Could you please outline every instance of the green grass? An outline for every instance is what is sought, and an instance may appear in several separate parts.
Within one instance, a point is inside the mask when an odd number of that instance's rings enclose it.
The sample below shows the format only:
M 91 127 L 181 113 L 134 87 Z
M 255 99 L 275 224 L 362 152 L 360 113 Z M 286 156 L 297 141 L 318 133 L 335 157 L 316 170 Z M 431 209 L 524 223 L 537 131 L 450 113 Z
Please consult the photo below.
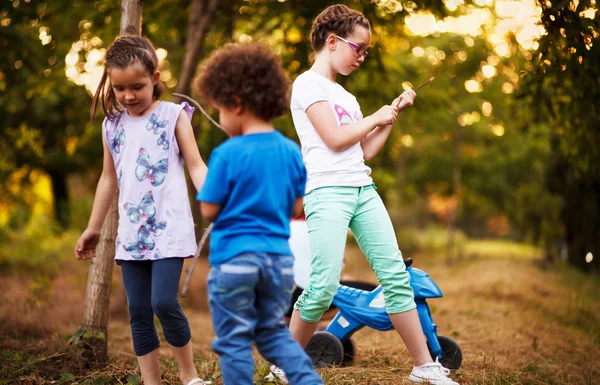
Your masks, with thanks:
M 598 297 L 598 293 L 600 293 L 600 276 L 585 273 L 565 263 L 559 263 L 551 267 L 552 273 L 556 276 L 559 284 L 564 288 L 565 292 L 569 293 L 567 300 L 562 305 L 562 311 L 558 313 L 556 319 L 567 327 L 577 330 L 591 340 L 600 348 L 600 311 Z
M 469 257 L 476 257 L 500 259 L 510 258 L 511 259 L 520 259 L 527 260 L 538 259 L 542 257 L 542 250 L 534 246 L 526 244 L 503 240 L 467 240 L 464 245 L 464 254 Z
M 466 257 L 476 257 L 490 259 L 520 259 L 525 260 L 540 259 L 544 252 L 539 248 L 535 246 L 523 243 L 518 243 L 510 240 L 494 239 L 469 239 L 462 231 L 456 230 L 454 237 L 454 248 L 459 255 Z M 439 256 L 446 255 L 448 240 L 448 232 L 446 228 L 438 226 L 429 226 L 423 230 L 413 228 L 404 228 L 399 231 L 397 235 L 400 248 L 407 255 L 416 252 L 423 252 L 435 254 Z

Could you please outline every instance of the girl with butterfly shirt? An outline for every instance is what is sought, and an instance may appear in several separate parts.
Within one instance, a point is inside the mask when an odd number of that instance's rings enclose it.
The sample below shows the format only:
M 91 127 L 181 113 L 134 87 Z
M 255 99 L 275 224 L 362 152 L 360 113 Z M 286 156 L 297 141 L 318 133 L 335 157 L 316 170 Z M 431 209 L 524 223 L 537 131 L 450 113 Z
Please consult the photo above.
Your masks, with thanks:
M 144 385 L 161 385 L 158 350 L 159 341 L 154 323 L 154 314 L 160 320 L 165 336 L 179 365 L 181 382 L 185 385 L 205 384 L 199 377 L 193 360 L 190 327 L 177 298 L 179 282 L 184 258 L 192 256 L 196 250 L 195 236 L 184 171 L 184 160 L 196 190 L 201 190 L 208 169 L 198 151 L 190 121 L 193 110 L 186 102 L 180 105 L 160 100 L 164 87 L 160 80 L 157 55 L 150 41 L 141 37 L 120 37 L 115 40 L 106 52 L 104 73 L 92 102 L 91 117 L 93 122 L 100 101 L 106 116 L 102 126 L 104 155 L 102 173 L 98 183 L 91 215 L 87 228 L 76 243 L 75 254 L 78 259 L 89 259 L 95 256 L 101 228 L 112 200 L 119 188 L 119 220 L 115 259 L 121 269 L 128 302 L 133 343 Z
M 356 98 L 335 81 L 338 74 L 346 76 L 357 70 L 367 57 L 367 48 L 370 43 L 370 23 L 362 14 L 343 5 L 332 5 L 324 10 L 313 22 L 311 33 L 311 43 L 316 58 L 311 69 L 298 76 L 293 85 L 291 104 L 292 117 L 302 145 L 303 158 L 308 174 L 304 204 L 312 254 L 312 270 L 308 286 L 295 304 L 290 327 L 293 336 L 302 346 L 306 346 L 315 330 L 322 315 L 328 308 L 338 288 L 348 227 L 352 231 L 382 286 L 387 310 L 394 326 L 404 341 L 415 365 L 409 377 L 409 381 L 442 385 L 458 385 L 447 376 L 449 372 L 437 362 L 432 362 L 420 324 L 409 277 L 404 265 L 391 221 L 370 176 L 371 170 L 365 163 L 379 152 L 387 139 L 400 112 L 413 104 L 416 95 L 414 91 L 407 91 L 371 115 L 364 117 Z

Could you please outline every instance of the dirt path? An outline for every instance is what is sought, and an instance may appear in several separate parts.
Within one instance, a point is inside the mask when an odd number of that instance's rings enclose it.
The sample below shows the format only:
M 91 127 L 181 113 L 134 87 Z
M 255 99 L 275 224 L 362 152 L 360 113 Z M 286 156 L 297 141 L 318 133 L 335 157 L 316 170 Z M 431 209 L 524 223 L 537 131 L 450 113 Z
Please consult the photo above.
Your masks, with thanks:
M 600 382 L 600 302 L 595 294 L 600 292 L 600 279 L 557 267 L 544 271 L 532 261 L 515 258 L 469 259 L 449 268 L 430 257 L 415 256 L 415 266 L 429 273 L 444 292 L 444 298 L 429 301 L 440 335 L 447 335 L 460 343 L 464 357 L 463 365 L 455 377 L 463 384 L 592 384 Z M 13 277 L 0 277 L 0 341 L 14 350 L 16 340 L 27 338 L 27 344 L 41 344 L 45 341 L 63 339 L 76 330 L 82 313 L 86 266 L 77 265 L 52 283 L 50 292 L 40 301 L 35 301 L 35 282 Z M 357 345 L 357 357 L 352 367 L 327 369 L 320 371 L 328 384 L 404 384 L 411 367 L 409 357 L 400 338 L 393 332 L 379 332 L 364 328 L 353 337 Z M 183 301 L 193 330 L 194 350 L 200 368 L 208 377 L 217 378 L 216 356 L 209 347 L 213 337 L 209 314 L 206 309 L 204 278 L 208 268 L 203 262 L 197 269 L 189 298 Z M 133 359 L 129 326 L 122 300 L 117 300 L 119 293 L 118 269 L 115 269 L 114 299 L 108 337 L 111 357 L 116 362 L 130 363 Z M 347 272 L 373 282 L 375 278 L 358 250 L 349 250 Z M 165 357 L 171 357 L 164 341 L 160 353 Z M 167 370 L 175 372 L 173 365 L 167 363 Z

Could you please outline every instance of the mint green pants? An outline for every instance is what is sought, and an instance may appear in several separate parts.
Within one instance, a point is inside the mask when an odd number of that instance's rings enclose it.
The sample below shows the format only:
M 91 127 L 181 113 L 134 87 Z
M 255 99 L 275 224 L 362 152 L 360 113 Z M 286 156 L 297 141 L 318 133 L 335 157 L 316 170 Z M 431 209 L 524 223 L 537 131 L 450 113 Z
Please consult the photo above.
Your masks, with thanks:
M 389 215 L 374 186 L 370 185 L 362 187 L 324 187 L 313 190 L 304 197 L 304 203 L 312 256 L 310 282 L 294 305 L 295 309 L 300 311 L 300 319 L 310 323 L 317 322 L 330 305 L 337 291 L 341 273 L 348 228 L 351 229 L 361 249 L 367 258 L 379 282 L 382 286 L 388 314 L 401 313 L 415 308 L 414 294 L 410 284 L 410 276 L 406 270 Z

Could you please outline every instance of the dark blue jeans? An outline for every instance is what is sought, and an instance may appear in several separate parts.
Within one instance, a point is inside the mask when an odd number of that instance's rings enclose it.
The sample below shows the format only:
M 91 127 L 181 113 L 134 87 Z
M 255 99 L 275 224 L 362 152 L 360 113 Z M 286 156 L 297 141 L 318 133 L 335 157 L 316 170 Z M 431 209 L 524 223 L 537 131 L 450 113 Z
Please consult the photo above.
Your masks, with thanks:
M 253 385 L 254 363 L 252 356 L 252 341 L 264 358 L 284 370 L 290 383 L 294 385 L 318 385 L 323 383 L 320 377 L 313 368 L 311 360 L 297 342 L 292 337 L 284 322 L 284 314 L 289 306 L 293 284 L 293 256 L 262 253 L 244 253 L 220 265 L 213 267 L 208 277 L 208 286 L 210 309 L 216 337 L 212 347 L 219 356 L 224 385 Z
M 127 296 L 134 349 L 136 355 L 141 356 L 149 353 L 158 348 L 160 344 L 154 322 L 154 314 L 158 317 L 164 332 L 165 338 L 170 345 L 177 347 L 185 346 L 191 340 L 191 335 L 188 321 L 183 312 L 177 297 L 178 293 L 179 283 L 183 265 L 183 258 L 168 258 L 154 261 L 121 261 L 121 265 L 123 280 Z

